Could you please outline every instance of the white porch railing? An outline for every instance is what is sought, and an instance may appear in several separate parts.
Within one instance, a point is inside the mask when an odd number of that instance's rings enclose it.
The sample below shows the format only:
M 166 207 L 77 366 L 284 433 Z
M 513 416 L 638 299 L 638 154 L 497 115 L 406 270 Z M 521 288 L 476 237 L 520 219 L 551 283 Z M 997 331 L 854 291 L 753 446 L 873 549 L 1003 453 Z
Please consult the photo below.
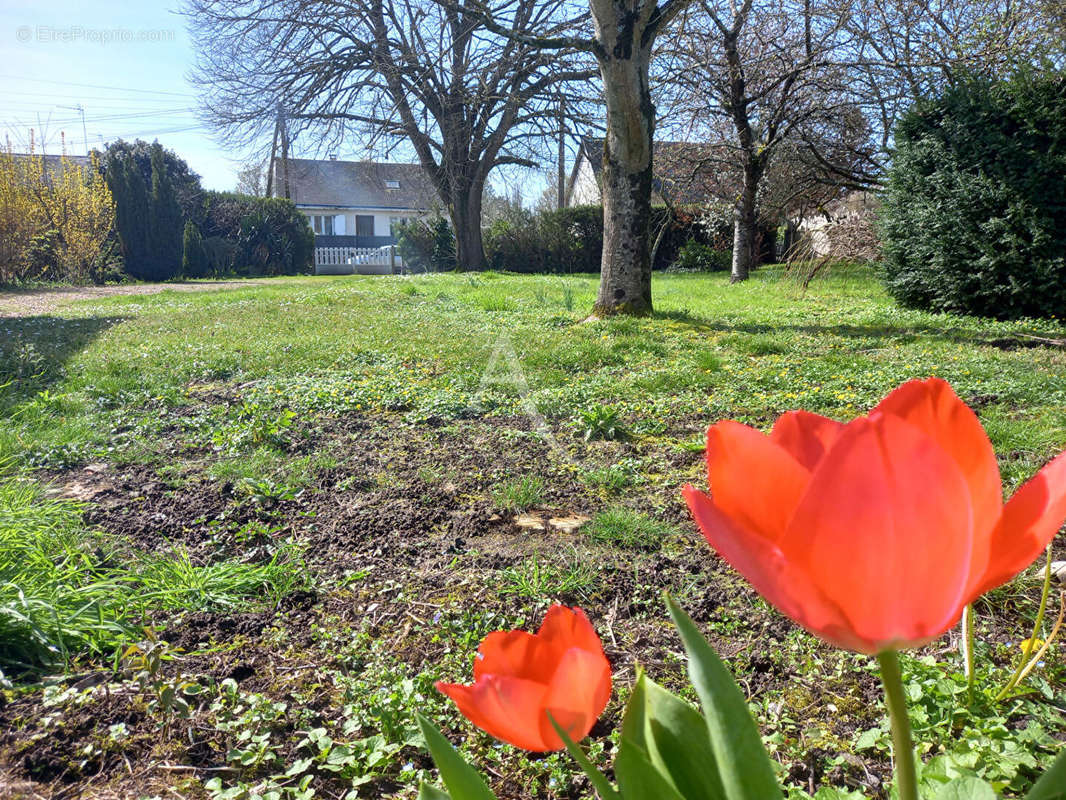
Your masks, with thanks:
M 315 273 L 322 275 L 355 274 L 392 274 L 401 270 L 402 260 L 396 252 L 395 244 L 378 248 L 338 247 L 315 247 Z

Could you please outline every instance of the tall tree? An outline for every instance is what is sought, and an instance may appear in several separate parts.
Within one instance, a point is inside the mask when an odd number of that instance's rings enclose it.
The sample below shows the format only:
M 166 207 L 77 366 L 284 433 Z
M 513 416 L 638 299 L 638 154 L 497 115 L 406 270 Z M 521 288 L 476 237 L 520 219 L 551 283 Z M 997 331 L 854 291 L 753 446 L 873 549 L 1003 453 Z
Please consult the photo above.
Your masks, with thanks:
M 188 0 L 186 6 L 199 55 L 196 76 L 203 91 L 203 114 L 217 129 L 246 144 L 267 138 L 281 107 L 291 136 L 305 135 L 313 142 L 332 149 L 353 138 L 386 155 L 401 147 L 413 151 L 434 186 L 455 230 L 459 268 L 480 269 L 484 260 L 481 226 L 482 194 L 491 170 L 505 164 L 535 165 L 532 143 L 557 127 L 556 86 L 594 76 L 591 67 L 572 64 L 569 51 L 550 54 L 506 34 L 520 30 L 550 34 L 562 26 L 566 0 L 488 0 L 488 11 L 504 33 L 488 28 L 481 5 L 476 10 L 444 0 L 295 0 L 285 3 L 263 3 L 258 0 Z
M 657 37 L 678 12 L 687 4 L 687 0 L 667 0 L 661 5 L 655 0 L 589 0 L 596 34 L 590 46 L 599 64 L 607 112 L 603 160 L 604 245 L 601 266 L 601 276 L 594 313 L 600 315 L 623 313 L 649 313 L 652 309 L 649 229 L 650 225 L 655 113 L 649 82 L 651 55 Z
M 150 148 L 151 172 L 151 189 L 149 197 L 148 232 L 147 240 L 149 269 L 153 279 L 166 281 L 179 273 L 181 268 L 183 223 L 181 209 L 165 164 L 162 147 L 157 141 Z
M 202 214 L 202 199 L 203 191 L 199 175 L 192 170 L 184 159 L 180 158 L 173 150 L 163 147 L 162 155 L 168 178 L 174 189 L 184 217 L 199 221 Z M 151 160 L 152 144 L 142 139 L 130 141 L 120 139 L 107 144 L 100 156 L 100 162 L 105 173 L 109 173 L 112 163 L 119 159 L 129 159 L 139 170 L 146 187 L 150 186 L 152 169 Z
M 1066 39 L 1062 35 L 1061 0 L 1022 2 L 1018 0 L 846 0 L 850 11 L 845 20 L 850 42 L 848 84 L 855 102 L 862 107 L 882 146 L 881 168 L 887 163 L 896 120 L 919 99 L 939 95 L 948 88 L 975 75 L 995 79 L 1008 78 L 1020 65 L 1051 63 L 1061 68 L 1066 60 Z
M 734 213 L 734 234 L 731 281 L 745 281 L 754 263 L 759 205 L 766 205 L 769 177 L 775 172 L 787 175 L 792 191 L 781 192 L 783 181 L 777 180 L 772 202 L 783 210 L 811 195 L 812 183 L 855 184 L 856 176 L 872 166 L 873 152 L 867 126 L 848 92 L 845 60 L 850 54 L 845 26 L 848 11 L 845 3 L 817 0 L 701 0 L 669 50 L 672 57 L 671 81 L 664 90 L 675 125 L 711 144 L 704 157 L 731 178 Z
M 602 181 L 604 232 L 600 282 L 593 315 L 643 314 L 652 312 L 650 244 L 650 227 L 654 132 L 656 116 L 649 77 L 652 52 L 658 37 L 690 0 L 588 0 L 593 28 L 591 36 L 571 35 L 543 36 L 517 31 L 511 33 L 517 40 L 541 49 L 592 53 L 598 64 L 606 112 Z M 490 23 L 493 30 L 505 32 Z
M 116 205 L 115 225 L 118 233 L 125 270 L 131 275 L 140 279 L 152 278 L 148 241 L 149 204 L 147 184 L 140 169 L 129 153 L 116 153 L 107 157 L 105 169 L 106 179 Z

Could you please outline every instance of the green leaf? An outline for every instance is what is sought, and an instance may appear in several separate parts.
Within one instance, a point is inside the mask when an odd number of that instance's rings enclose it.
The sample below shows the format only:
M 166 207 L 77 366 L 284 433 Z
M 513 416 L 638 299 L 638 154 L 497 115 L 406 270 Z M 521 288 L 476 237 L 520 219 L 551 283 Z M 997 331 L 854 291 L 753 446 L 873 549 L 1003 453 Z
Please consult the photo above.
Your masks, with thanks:
M 595 767 L 581 748 L 571 739 L 566 731 L 557 723 L 552 715 L 548 712 L 549 721 L 566 746 L 568 751 L 578 764 L 589 779 L 601 800 L 618 800 L 620 796 L 615 788 L 603 774 Z
M 420 786 L 420 788 L 417 800 L 451 800 L 448 794 L 443 791 L 423 782 Z
M 293 763 L 284 774 L 285 777 L 292 777 L 296 775 L 304 773 L 310 766 L 313 760 L 310 758 L 303 758 L 305 759 L 300 759 Z
M 743 695 L 730 674 L 687 614 L 667 594 L 666 601 L 671 615 L 678 629 L 689 658 L 689 675 L 701 703 L 725 798 L 729 800 L 772 800 L 783 796 L 775 777 L 772 764 L 762 744 L 760 736 Z
M 975 777 L 962 777 L 954 780 L 942 786 L 935 796 L 935 800 L 997 800 L 995 792 L 987 782 Z
M 848 791 L 831 787 L 826 787 L 822 786 L 813 796 L 813 800 L 866 800 L 865 796 L 859 791 Z
M 651 764 L 658 769 L 686 800 L 721 800 L 725 797 L 708 733 L 706 721 L 694 708 L 665 690 L 641 672 L 628 704 L 623 722 L 622 735 L 641 748 Z
M 453 800 L 496 800 L 495 796 L 478 773 L 467 763 L 434 725 L 422 715 L 416 712 L 416 719 L 430 752 L 439 771 L 441 778 Z
M 622 796 L 629 800 L 685 800 L 672 785 L 648 759 L 642 747 L 623 735 L 614 764 L 614 770 L 619 782 Z
M 1026 796 L 1024 800 L 1066 800 L 1066 750 L 1062 750 L 1052 765 L 1041 777 Z

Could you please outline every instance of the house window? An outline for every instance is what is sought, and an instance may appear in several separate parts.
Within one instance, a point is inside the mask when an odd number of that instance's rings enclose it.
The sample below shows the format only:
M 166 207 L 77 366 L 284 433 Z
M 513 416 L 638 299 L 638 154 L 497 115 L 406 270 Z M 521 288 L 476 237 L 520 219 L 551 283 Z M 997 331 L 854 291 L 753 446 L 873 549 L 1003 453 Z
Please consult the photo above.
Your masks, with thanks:
M 312 215 L 311 220 L 313 229 L 316 235 L 332 236 L 335 235 L 336 225 L 336 217 L 332 215 Z
M 372 237 L 374 234 L 374 217 L 371 215 L 356 215 L 356 235 L 362 237 Z
M 396 238 L 398 234 L 398 227 L 402 225 L 406 225 L 409 219 L 405 217 L 390 217 L 390 235 L 394 238 Z
M 387 189 L 396 190 L 400 188 L 400 182 L 397 180 L 384 180 L 386 190 Z

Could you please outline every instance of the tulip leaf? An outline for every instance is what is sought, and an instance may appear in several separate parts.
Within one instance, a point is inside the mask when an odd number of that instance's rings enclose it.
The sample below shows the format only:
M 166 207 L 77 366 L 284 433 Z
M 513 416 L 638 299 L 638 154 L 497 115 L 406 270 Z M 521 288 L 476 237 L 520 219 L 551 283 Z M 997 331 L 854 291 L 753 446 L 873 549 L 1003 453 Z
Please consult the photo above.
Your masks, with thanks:
M 1052 765 L 1041 777 L 1026 796 L 1024 800 L 1066 800 L 1066 750 L 1062 750 Z
M 417 722 L 438 770 L 452 800 L 496 800 L 495 796 L 475 769 L 466 762 L 433 723 L 420 714 L 416 713 Z
M 987 782 L 975 777 L 964 777 L 953 780 L 949 783 L 943 785 L 936 794 L 934 800 L 996 800 L 995 790 Z
M 651 763 L 642 747 L 623 735 L 621 739 L 614 765 L 614 770 L 618 780 L 622 796 L 627 800 L 686 800 L 660 771 Z
M 658 769 L 686 800 L 721 800 L 725 797 L 708 734 L 707 723 L 698 711 L 657 684 L 641 672 L 627 706 L 622 726 L 622 735 L 641 748 L 651 764 Z
M 666 601 L 671 615 L 679 631 L 689 659 L 688 672 L 701 703 L 725 798 L 729 800 L 772 800 L 783 795 L 774 775 L 774 771 L 744 697 L 731 675 L 688 615 L 667 594 Z
M 547 711 L 549 721 L 566 746 L 567 750 L 579 765 L 592 784 L 601 800 L 620 800 L 618 792 L 602 772 L 594 766 L 582 749 L 572 740 L 568 734 L 555 720 L 551 713 Z
M 420 788 L 417 800 L 451 800 L 449 795 L 445 792 L 429 784 L 423 782 L 420 786 Z

